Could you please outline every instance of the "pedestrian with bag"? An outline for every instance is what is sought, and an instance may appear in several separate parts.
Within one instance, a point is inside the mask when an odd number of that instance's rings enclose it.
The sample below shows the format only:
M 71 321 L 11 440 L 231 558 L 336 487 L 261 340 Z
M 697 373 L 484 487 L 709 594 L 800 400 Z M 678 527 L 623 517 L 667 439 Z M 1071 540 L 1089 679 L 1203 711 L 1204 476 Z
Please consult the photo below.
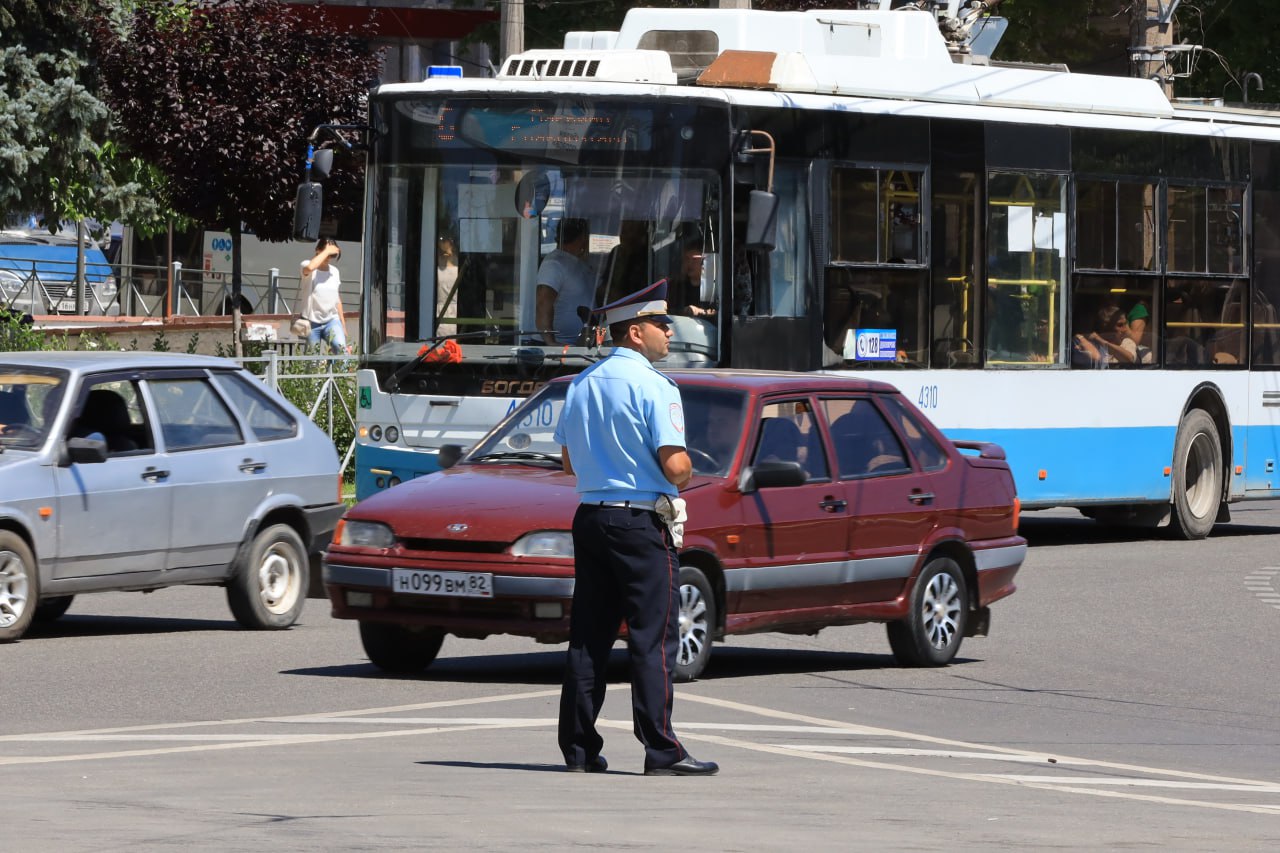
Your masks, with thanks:
M 327 343 L 330 353 L 339 354 L 348 351 L 340 292 L 341 282 L 339 270 L 332 262 L 341 259 L 341 249 L 333 239 L 322 238 L 317 242 L 314 257 L 301 266 L 300 311 L 291 328 L 298 337 L 305 336 L 309 345 L 316 346 L 323 342 Z
M 678 387 L 652 365 L 667 355 L 671 333 L 666 300 L 666 279 L 600 308 L 615 345 L 610 355 L 580 373 L 572 382 L 555 433 L 565 471 L 576 477 L 580 503 L 573 522 L 575 582 L 570 620 L 570 638 L 559 716 L 559 745 L 570 772 L 604 772 L 607 768 L 596 723 L 605 697 L 607 661 L 623 620 L 628 626 L 634 730 L 645 749 L 645 775 L 714 775 L 719 769 L 715 763 L 698 761 L 683 748 L 671 726 L 673 679 L 678 642 L 679 576 L 675 536 L 681 533 L 683 515 L 672 507 L 692 471 L 685 445 L 683 411 Z M 665 510 L 672 527 L 659 515 Z

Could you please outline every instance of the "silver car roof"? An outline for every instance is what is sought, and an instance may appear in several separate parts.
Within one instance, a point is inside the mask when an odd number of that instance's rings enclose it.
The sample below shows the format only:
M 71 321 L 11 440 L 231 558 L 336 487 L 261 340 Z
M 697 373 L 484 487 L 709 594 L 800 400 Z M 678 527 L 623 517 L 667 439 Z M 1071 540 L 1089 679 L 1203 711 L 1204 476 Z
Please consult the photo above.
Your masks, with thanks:
M 240 366 L 232 360 L 213 356 L 172 353 L 125 351 L 31 351 L 0 353 L 0 367 L 12 366 L 54 368 L 67 370 L 77 375 L 107 371 L 124 370 L 203 368 L 236 369 Z

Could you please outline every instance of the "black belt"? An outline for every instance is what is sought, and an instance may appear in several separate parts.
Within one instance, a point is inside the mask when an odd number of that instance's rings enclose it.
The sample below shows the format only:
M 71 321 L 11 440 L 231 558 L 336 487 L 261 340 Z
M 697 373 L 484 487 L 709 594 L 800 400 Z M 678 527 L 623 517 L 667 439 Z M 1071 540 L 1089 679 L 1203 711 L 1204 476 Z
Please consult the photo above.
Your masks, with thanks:
M 655 501 L 623 500 L 618 501 L 584 501 L 584 505 L 590 506 L 612 508 L 627 508 L 651 511 L 656 511 Z

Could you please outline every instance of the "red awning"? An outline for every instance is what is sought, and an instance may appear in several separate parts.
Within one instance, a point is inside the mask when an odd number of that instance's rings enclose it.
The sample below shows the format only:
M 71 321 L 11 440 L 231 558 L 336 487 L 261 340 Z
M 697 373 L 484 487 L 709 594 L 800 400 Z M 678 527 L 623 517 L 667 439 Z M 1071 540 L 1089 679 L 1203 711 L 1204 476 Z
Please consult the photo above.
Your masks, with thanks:
M 305 19 L 317 19 L 321 10 L 329 21 L 343 28 L 358 27 L 371 20 L 376 38 L 383 39 L 401 38 L 415 40 L 435 39 L 456 40 L 466 37 L 482 24 L 499 21 L 499 12 L 487 10 L 437 9 L 330 5 L 311 4 L 292 4 Z

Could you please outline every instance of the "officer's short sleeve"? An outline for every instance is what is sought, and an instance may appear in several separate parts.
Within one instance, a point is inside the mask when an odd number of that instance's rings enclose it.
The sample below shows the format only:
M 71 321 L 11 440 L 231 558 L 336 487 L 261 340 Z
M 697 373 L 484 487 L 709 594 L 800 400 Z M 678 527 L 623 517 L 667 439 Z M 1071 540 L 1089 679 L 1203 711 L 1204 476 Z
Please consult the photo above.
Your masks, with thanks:
M 652 435 L 656 447 L 673 446 L 682 448 L 686 446 L 684 416 L 681 398 L 678 387 L 663 376 L 656 384 L 655 405 L 651 425 Z

